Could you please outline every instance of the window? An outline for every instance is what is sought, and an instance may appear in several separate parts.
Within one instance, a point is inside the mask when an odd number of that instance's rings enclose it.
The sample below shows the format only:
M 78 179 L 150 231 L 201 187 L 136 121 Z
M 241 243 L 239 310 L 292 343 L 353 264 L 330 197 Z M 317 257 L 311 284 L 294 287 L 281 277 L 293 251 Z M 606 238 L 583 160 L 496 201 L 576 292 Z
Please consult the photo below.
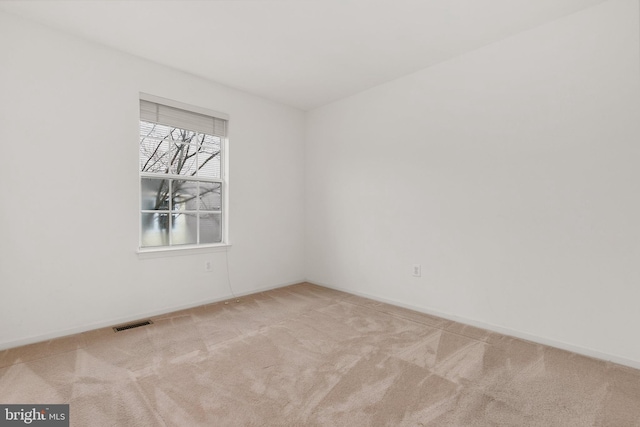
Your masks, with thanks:
M 226 243 L 225 193 L 226 189 L 224 156 L 226 139 L 227 120 L 223 115 L 146 95 L 141 97 L 140 104 L 139 152 L 140 156 L 140 248 L 174 248 L 221 244 Z

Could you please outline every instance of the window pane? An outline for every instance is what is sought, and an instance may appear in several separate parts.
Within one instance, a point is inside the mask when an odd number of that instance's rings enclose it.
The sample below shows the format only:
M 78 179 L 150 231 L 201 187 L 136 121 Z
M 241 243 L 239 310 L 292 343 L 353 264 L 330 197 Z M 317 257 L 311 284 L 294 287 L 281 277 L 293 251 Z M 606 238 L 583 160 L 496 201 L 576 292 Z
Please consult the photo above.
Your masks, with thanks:
M 169 213 L 141 213 L 141 246 L 145 247 L 164 246 L 169 245 Z
M 185 110 L 141 100 L 140 105 L 139 151 L 141 203 L 141 247 L 150 247 L 207 244 L 221 243 L 224 236 L 222 210 L 223 165 L 221 149 L 226 141 L 226 120 L 218 119 Z
M 170 133 L 171 135 L 171 127 L 150 122 L 140 121 L 140 136 L 143 137 L 143 136 L 160 140 L 171 140 Z
M 172 202 L 173 210 L 197 210 L 198 182 L 192 181 L 174 180 L 172 183 Z
M 193 244 L 197 243 L 197 214 L 189 214 L 179 213 L 177 214 L 173 214 L 173 225 L 171 230 L 172 244 L 174 245 Z
M 194 138 L 196 134 L 194 131 L 172 127 L 168 127 L 170 130 L 170 135 L 172 140 L 178 142 L 184 143 L 188 143 L 195 142 Z
M 169 143 L 165 141 L 149 138 L 145 138 L 141 136 L 140 143 L 140 170 L 144 172 L 167 173 L 168 171 L 169 155 Z
M 188 130 L 141 121 L 140 126 L 140 161 L 141 171 L 145 172 L 168 173 L 184 175 L 195 175 L 197 168 L 197 153 L 199 145 L 196 141 L 196 133 Z
M 172 145 L 169 162 L 171 163 L 170 168 L 171 173 L 181 175 L 193 176 L 196 174 L 197 166 L 197 146 L 185 143 L 177 142 Z
M 191 142 L 195 136 L 195 132 L 170 126 L 142 121 L 140 121 L 140 136 L 161 140 L 187 142 Z
M 200 201 L 199 210 L 221 210 L 221 183 L 200 182 Z
M 142 210 L 169 210 L 169 179 L 163 179 L 141 178 L 141 206 Z
M 210 243 L 218 243 L 222 242 L 221 221 L 221 214 L 217 213 L 213 213 L 209 214 L 200 214 L 200 242 L 205 244 Z
M 220 178 L 221 176 L 220 150 L 221 142 L 220 138 L 209 135 L 201 135 L 198 136 L 199 151 L 198 154 L 198 176 L 209 178 Z

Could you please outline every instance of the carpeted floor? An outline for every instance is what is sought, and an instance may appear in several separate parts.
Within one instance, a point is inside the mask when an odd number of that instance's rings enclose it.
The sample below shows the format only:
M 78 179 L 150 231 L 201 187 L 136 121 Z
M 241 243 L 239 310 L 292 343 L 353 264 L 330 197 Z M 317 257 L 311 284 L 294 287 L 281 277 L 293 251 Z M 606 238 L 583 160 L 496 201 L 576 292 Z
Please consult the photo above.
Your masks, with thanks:
M 71 426 L 563 426 L 640 426 L 640 371 L 505 336 L 309 284 L 301 284 L 241 298 L 241 303 L 218 303 L 153 318 L 155 324 L 118 333 L 108 328 L 0 352 L 0 403 L 70 403 Z

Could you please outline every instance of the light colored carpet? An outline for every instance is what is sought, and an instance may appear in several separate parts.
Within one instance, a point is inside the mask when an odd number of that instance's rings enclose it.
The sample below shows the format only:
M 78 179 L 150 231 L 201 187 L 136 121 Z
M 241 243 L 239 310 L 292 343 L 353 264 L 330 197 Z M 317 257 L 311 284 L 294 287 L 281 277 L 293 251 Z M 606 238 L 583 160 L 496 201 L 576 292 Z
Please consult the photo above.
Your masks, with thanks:
M 153 325 L 116 333 L 108 328 L 0 352 L 0 403 L 70 403 L 72 426 L 563 426 L 640 426 L 640 371 L 505 336 L 309 284 L 301 284 L 241 298 L 241 303 L 218 303 L 153 318 Z

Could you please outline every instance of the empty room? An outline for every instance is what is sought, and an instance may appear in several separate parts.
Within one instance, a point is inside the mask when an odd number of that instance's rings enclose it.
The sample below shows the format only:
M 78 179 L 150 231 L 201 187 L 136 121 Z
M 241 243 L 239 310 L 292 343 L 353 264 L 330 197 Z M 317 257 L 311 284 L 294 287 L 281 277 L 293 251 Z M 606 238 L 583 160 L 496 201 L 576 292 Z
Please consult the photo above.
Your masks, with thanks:
M 422 0 L 0 1 L 0 175 L 3 197 L 0 212 L 0 425 L 147 426 L 640 426 L 640 0 Z

